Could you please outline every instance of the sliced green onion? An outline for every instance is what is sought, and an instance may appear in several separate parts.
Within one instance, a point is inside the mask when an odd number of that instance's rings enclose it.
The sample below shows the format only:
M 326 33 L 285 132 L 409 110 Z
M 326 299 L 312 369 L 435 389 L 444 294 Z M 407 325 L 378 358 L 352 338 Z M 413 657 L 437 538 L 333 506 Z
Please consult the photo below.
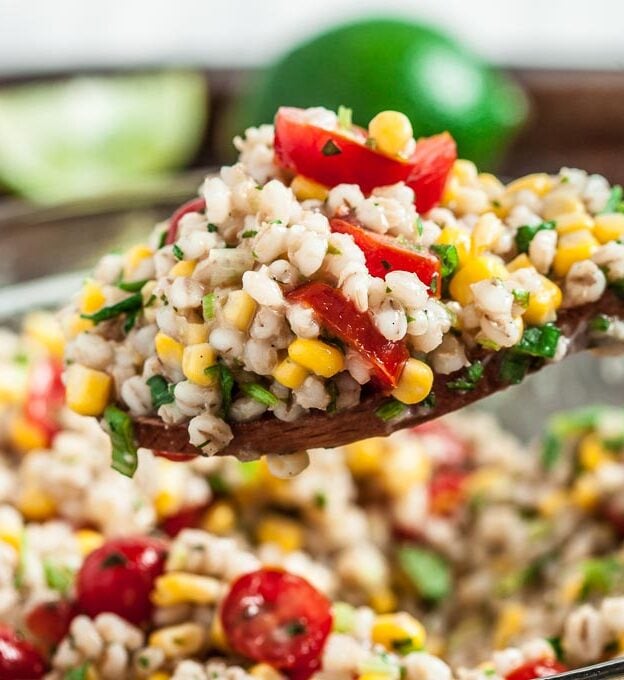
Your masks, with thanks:
M 215 293 L 207 293 L 202 299 L 202 306 L 203 316 L 205 320 L 212 320 L 215 316 Z
M 464 370 L 463 376 L 453 381 L 447 382 L 447 387 L 452 390 L 463 391 L 469 391 L 474 389 L 483 376 L 484 372 L 483 364 L 479 361 L 476 361 Z
M 207 231 L 210 233 L 214 233 L 218 232 L 218 226 L 212 223 L 208 223 L 207 226 Z
M 454 275 L 459 265 L 459 258 L 457 250 L 454 245 L 440 244 L 433 244 L 430 249 L 441 259 L 441 274 L 444 279 L 449 279 Z
M 611 189 L 607 202 L 604 208 L 601 212 L 601 214 L 605 214 L 619 212 L 624 212 L 624 204 L 623 199 L 624 191 L 620 185 L 614 185 Z
M 173 391 L 174 385 L 169 383 L 162 375 L 154 375 L 146 381 L 146 383 L 150 389 L 153 408 L 157 410 L 163 405 L 171 403 L 174 401 L 174 396 Z
M 352 126 L 352 109 L 344 106 L 340 105 L 337 112 L 338 120 L 338 125 L 340 129 L 346 130 L 350 130 Z
M 248 383 L 240 385 L 241 391 L 246 395 L 258 402 L 268 407 L 276 406 L 280 401 L 278 397 L 269 390 L 258 383 Z
M 75 573 L 72 569 L 65 565 L 58 565 L 48 558 L 44 558 L 43 563 L 43 569 L 46 583 L 49 588 L 58 592 L 63 596 L 67 594 L 71 588 L 74 580 Z
M 220 389 L 222 400 L 221 410 L 224 418 L 228 417 L 232 401 L 232 394 L 235 382 L 233 375 L 229 368 L 224 363 L 220 362 L 205 369 L 203 373 L 214 378 Z
M 251 238 L 257 235 L 257 230 L 247 230 L 242 233 L 242 238 Z
M 184 258 L 184 253 L 180 247 L 176 244 L 174 244 L 172 250 L 174 257 L 179 260 L 183 260 Z
M 157 248 L 159 250 L 165 246 L 167 238 L 168 233 L 168 229 L 164 229 L 161 233 L 159 237 Z
M 405 404 L 393 398 L 391 398 L 378 407 L 375 412 L 376 417 L 385 422 L 389 421 L 401 415 L 407 408 Z
M 414 228 L 416 232 L 419 237 L 422 237 L 424 229 L 423 221 L 422 220 L 420 216 L 417 216 L 417 217 L 414 223 Z
M 103 308 L 92 314 L 80 314 L 81 318 L 89 319 L 96 324 L 109 320 L 125 313 L 130 314 L 134 312 L 138 312 L 143 306 L 143 299 L 141 293 L 136 293 L 117 303 Z
M 530 293 L 528 290 L 520 289 L 513 289 L 512 293 L 515 303 L 519 305 L 525 309 L 528 307 L 530 300 Z
M 104 412 L 104 419 L 109 429 L 112 448 L 112 467 L 125 476 L 132 477 L 136 471 L 138 464 L 137 448 L 135 443 L 133 425 L 129 414 L 112 405 L 106 408 Z
M 552 358 L 555 356 L 559 339 L 561 335 L 561 330 L 554 325 L 550 324 L 545 324 L 547 325 L 530 327 L 525 330 L 520 341 L 513 349 L 517 352 L 532 356 L 546 358 Z
M 526 376 L 531 361 L 529 356 L 516 353 L 512 351 L 507 351 L 503 356 L 500 366 L 499 373 L 500 378 L 504 383 L 511 384 L 518 384 L 522 382 Z
M 414 546 L 405 546 L 399 549 L 397 556 L 400 567 L 418 592 L 425 600 L 438 601 L 443 599 L 451 593 L 452 587 L 451 572 L 448 563 L 438 554 L 428 549 Z
M 126 282 L 120 281 L 117 285 L 120 289 L 126 292 L 130 292 L 134 293 L 140 291 L 145 285 L 149 280 L 149 279 L 132 282 Z
M 608 316 L 603 314 L 599 314 L 589 321 L 589 327 L 591 331 L 600 332 L 607 332 L 611 325 L 611 321 Z
M 342 153 L 342 151 L 332 139 L 328 139 L 322 148 L 321 151 L 324 156 L 331 156 L 338 155 Z
M 554 230 L 557 224 L 553 221 L 547 221 L 540 224 L 531 226 L 527 225 L 519 227 L 516 233 L 515 240 L 518 252 L 520 253 L 524 253 L 528 252 L 530 243 L 539 231 L 548 230 Z

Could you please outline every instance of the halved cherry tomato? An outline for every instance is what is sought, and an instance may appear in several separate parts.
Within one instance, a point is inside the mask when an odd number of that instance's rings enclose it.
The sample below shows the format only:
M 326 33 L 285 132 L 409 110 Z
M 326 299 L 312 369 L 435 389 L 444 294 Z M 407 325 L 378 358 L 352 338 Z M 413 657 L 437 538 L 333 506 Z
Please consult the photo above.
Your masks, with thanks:
M 12 629 L 5 625 L 0 625 L 0 680 L 36 680 L 44 676 L 47 666 L 45 660 L 33 645 L 22 638 Z
M 287 295 L 290 302 L 298 302 L 313 309 L 322 325 L 331 333 L 357 352 L 372 365 L 376 378 L 384 388 L 390 389 L 396 386 L 404 366 L 410 355 L 405 344 L 388 340 L 377 330 L 368 314 L 358 311 L 352 302 L 346 298 L 340 291 L 326 284 L 312 281 L 297 288 Z
M 42 602 L 37 605 L 27 613 L 25 620 L 28 630 L 35 639 L 40 647 L 47 651 L 57 646 L 68 632 L 72 620 L 78 613 L 75 603 L 65 600 Z
M 440 420 L 434 420 L 427 422 L 412 429 L 415 434 L 424 438 L 425 445 L 432 457 L 436 466 L 456 468 L 465 464 L 470 453 L 467 445 L 450 427 Z
M 222 605 L 221 617 L 223 628 L 229 643 L 236 652 L 253 660 L 267 663 L 276 668 L 302 671 L 304 675 L 313 668 L 319 658 L 332 626 L 331 606 L 329 600 L 303 578 L 278 569 L 264 568 L 239 577 L 233 584 Z
M 167 553 L 167 547 L 165 542 L 155 538 L 143 536 L 136 536 L 110 540 L 87 556 L 77 576 L 76 583 L 77 600 L 79 608 L 93 618 L 103 612 L 112 612 L 136 625 L 141 625 L 149 620 L 152 610 L 150 595 L 156 578 L 162 573 Z
M 463 501 L 465 496 L 465 484 L 468 476 L 467 472 L 456 470 L 441 470 L 435 473 L 429 484 L 429 505 L 432 513 L 439 515 L 451 515 L 459 508 Z
M 506 675 L 504 680 L 532 680 L 549 676 L 564 672 L 568 670 L 565 665 L 553 659 L 544 659 L 540 660 L 527 662 Z
M 173 214 L 170 219 L 170 222 L 165 243 L 169 245 L 174 243 L 177 239 L 178 229 L 178 225 L 183 216 L 189 213 L 198 212 L 203 212 L 206 207 L 205 200 L 202 198 L 196 198 L 188 201 L 178 208 Z
M 408 249 L 399 245 L 390 238 L 374 233 L 340 218 L 333 218 L 330 223 L 332 231 L 350 235 L 358 247 L 363 251 L 369 273 L 373 276 L 383 279 L 388 272 L 397 270 L 415 273 L 424 284 L 430 287 L 430 292 L 439 298 L 441 290 L 441 264 L 439 258 L 432 254 Z
M 183 508 L 178 512 L 162 520 L 158 527 L 171 538 L 175 537 L 183 530 L 189 528 L 195 528 L 199 527 L 202 518 L 208 506 L 205 504 L 201 505 Z
M 343 183 L 357 184 L 366 195 L 376 187 L 391 185 L 405 180 L 416 192 L 416 205 L 419 212 L 425 212 L 439 202 L 450 169 L 456 157 L 455 143 L 448 133 L 418 141 L 413 156 L 406 160 L 388 156 L 365 145 L 367 132 L 353 125 L 352 130 L 355 137 L 347 136 L 339 130 L 328 130 L 306 122 L 303 110 L 290 107 L 280 107 L 275 119 L 275 154 L 277 163 L 283 167 L 330 187 Z M 416 163 L 423 165 L 417 168 Z
M 37 426 L 45 433 L 49 443 L 59 431 L 58 414 L 64 403 L 65 397 L 65 391 L 61 376 L 63 370 L 62 363 L 50 357 L 34 363 L 29 372 L 26 401 L 24 407 L 24 412 L 27 419 Z

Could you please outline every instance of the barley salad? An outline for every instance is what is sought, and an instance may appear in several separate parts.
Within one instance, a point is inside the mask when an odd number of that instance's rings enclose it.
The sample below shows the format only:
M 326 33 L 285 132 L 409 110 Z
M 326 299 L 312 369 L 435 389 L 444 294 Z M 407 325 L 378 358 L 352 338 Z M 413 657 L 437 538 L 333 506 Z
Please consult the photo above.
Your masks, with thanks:
M 388 395 L 374 416 L 384 420 L 397 419 L 408 404 L 435 411 L 434 375 L 448 376 L 446 387 L 460 393 L 476 389 L 489 354 L 501 357 L 500 378 L 506 384 L 518 383 L 533 366 L 565 357 L 568 340 L 557 326 L 557 310 L 596 302 L 609 287 L 621 293 L 624 283 L 624 217 L 621 187 L 611 187 L 604 177 L 565 167 L 556 176 L 538 172 L 506 184 L 467 161 L 456 159 L 455 143 L 447 133 L 415 141 L 407 117 L 395 111 L 382 112 L 364 129 L 351 124 L 351 110 L 281 108 L 273 125 L 251 128 L 234 140 L 240 161 L 205 179 L 197 198 L 182 206 L 167 223 L 158 224 L 148 239 L 123 253 L 104 256 L 60 320 L 68 340 L 66 384 L 69 407 L 80 414 L 103 417 L 114 436 L 116 469 L 132 475 L 137 463 L 130 417 L 158 416 L 166 425 L 187 425 L 190 443 L 206 456 L 222 451 L 232 439 L 232 425 L 271 416 L 289 422 L 315 410 L 332 414 L 355 406 L 370 392 Z M 598 315 L 591 323 L 597 341 L 622 340 L 622 319 Z M 308 454 L 303 453 L 278 463 L 295 471 L 305 468 Z
M 52 316 L 40 313 L 27 318 L 22 338 L 3 331 L 0 347 L 0 678 L 197 680 L 314 678 L 338 680 L 526 680 L 624 653 L 624 562 L 620 546 L 624 532 L 624 419 L 622 411 L 594 407 L 554 417 L 542 441 L 530 447 L 515 440 L 484 414 L 458 415 L 383 439 L 372 439 L 331 451 L 314 451 L 309 468 L 293 479 L 275 478 L 265 459 L 247 463 L 220 457 L 197 458 L 185 465 L 141 449 L 133 480 L 111 470 L 112 445 L 95 421 L 64 409 L 60 379 L 63 340 Z

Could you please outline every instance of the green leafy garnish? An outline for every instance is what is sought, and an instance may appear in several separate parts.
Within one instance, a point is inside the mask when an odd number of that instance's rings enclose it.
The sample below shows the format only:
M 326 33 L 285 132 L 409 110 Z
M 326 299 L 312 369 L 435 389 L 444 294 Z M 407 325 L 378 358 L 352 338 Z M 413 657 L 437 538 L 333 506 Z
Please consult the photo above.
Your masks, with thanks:
M 607 332 L 611 325 L 611 321 L 608 316 L 603 314 L 599 314 L 589 321 L 589 330 L 597 332 Z
M 581 565 L 583 576 L 583 583 L 580 596 L 584 599 L 592 595 L 605 595 L 609 594 L 613 591 L 615 586 L 624 576 L 624 564 L 614 557 L 608 556 L 609 557 L 593 558 L 585 560 Z
M 218 226 L 212 223 L 208 223 L 207 226 L 207 231 L 210 233 L 214 233 L 218 232 Z M 262 187 L 258 187 L 256 188 L 260 188 Z
M 352 126 L 352 109 L 341 105 L 338 108 L 337 117 L 338 115 L 338 125 L 340 129 L 346 130 L 350 130 Z
M 455 273 L 459 264 L 459 258 L 457 250 L 454 245 L 440 244 L 433 244 L 430 249 L 441 259 L 441 272 L 443 279 L 450 279 Z
M 278 397 L 269 390 L 258 383 L 246 383 L 240 385 L 241 391 L 246 395 L 258 402 L 268 407 L 276 406 L 280 401 Z
M 120 281 L 117 285 L 120 289 L 126 292 L 130 292 L 134 293 L 140 291 L 145 285 L 149 280 L 145 279 L 146 280 L 141 280 L 133 282 L 128 282 Z
M 159 237 L 157 248 L 159 250 L 165 246 L 167 238 L 168 233 L 168 229 L 164 229 L 161 233 Z
M 469 391 L 474 389 L 483 376 L 484 372 L 483 364 L 479 361 L 475 361 L 463 371 L 463 376 L 453 381 L 447 382 L 447 387 L 452 390 L 463 391 Z
M 499 371 L 499 376 L 504 383 L 511 384 L 518 384 L 522 382 L 528 371 L 530 364 L 530 357 L 526 355 L 522 355 L 512 351 L 506 351 L 502 358 Z
M 547 325 L 530 327 L 525 330 L 520 341 L 513 349 L 517 352 L 534 357 L 551 358 L 555 356 L 559 339 L 561 335 L 561 330 L 554 325 L 550 324 L 545 324 Z
M 251 238 L 257 235 L 257 230 L 247 230 L 242 233 L 242 238 Z
M 313 501 L 314 505 L 317 509 L 322 510 L 326 508 L 327 504 L 327 495 L 322 491 L 317 491 L 313 497 Z
M 549 643 L 553 650 L 555 654 L 556 659 L 559 661 L 563 661 L 564 657 L 564 652 L 561 637 L 551 637 L 546 639 L 548 643 Z
M 58 592 L 63 596 L 67 594 L 73 583 L 75 572 L 66 565 L 58 565 L 46 557 L 43 561 L 43 568 L 46 581 L 48 587 Z
M 180 247 L 176 244 L 174 244 L 172 250 L 174 257 L 179 260 L 183 260 L 184 258 L 184 253 Z
M 136 471 L 138 464 L 137 448 L 135 443 L 133 425 L 129 414 L 110 404 L 104 411 L 104 419 L 109 429 L 112 447 L 112 467 L 125 476 L 132 477 Z
M 212 377 L 217 383 L 221 392 L 222 402 L 221 410 L 224 418 L 228 417 L 232 401 L 232 394 L 235 382 L 233 375 L 229 368 L 224 363 L 220 362 L 204 370 L 205 374 Z
M 419 407 L 424 408 L 430 410 L 435 408 L 437 404 L 436 395 L 432 390 L 427 397 L 419 403 Z
M 209 293 L 204 295 L 202 299 L 202 306 L 203 316 L 205 320 L 212 320 L 215 316 L 215 293 Z
M 86 662 L 81 665 L 73 669 L 66 671 L 63 677 L 63 680 L 87 680 L 88 676 L 89 664 L 90 663 Z
M 414 223 L 414 228 L 416 232 L 419 237 L 422 237 L 424 229 L 423 221 L 422 220 L 420 216 L 417 216 Z
M 407 407 L 401 402 L 393 398 L 391 398 L 378 407 L 375 412 L 376 417 L 385 422 L 389 421 L 397 417 L 403 413 Z
M 332 414 L 337 411 L 337 402 L 339 394 L 338 388 L 335 382 L 330 381 L 326 385 L 326 389 L 330 396 L 330 400 L 327 409 L 327 413 Z
M 92 314 L 80 314 L 81 318 L 87 319 L 93 321 L 96 325 L 102 322 L 107 321 L 123 314 L 127 314 L 136 318 L 136 314 L 142 308 L 143 300 L 141 293 L 136 293 L 115 304 L 103 308 Z
M 227 481 L 221 474 L 217 473 L 213 473 L 208 476 L 208 482 L 212 492 L 216 495 L 228 495 L 230 492 L 230 487 Z
M 330 243 L 327 248 L 327 254 L 334 255 L 341 255 L 342 251 L 338 248 L 332 244 Z
M 530 293 L 528 290 L 520 289 L 513 289 L 512 293 L 515 303 L 526 309 L 528 307 L 530 299 Z
M 157 410 L 163 405 L 171 403 L 174 401 L 174 397 L 173 390 L 175 386 L 171 384 L 161 375 L 152 375 L 146 382 L 150 389 L 153 408 Z
M 328 139 L 322 148 L 322 154 L 325 156 L 331 156 L 338 155 L 342 153 L 342 151 L 332 139 Z
M 428 549 L 414 546 L 404 546 L 398 550 L 399 565 L 421 596 L 427 600 L 438 601 L 446 597 L 450 594 L 452 586 L 451 579 L 451 573 L 448 563 L 438 554 Z
M 623 197 L 624 191 L 620 185 L 614 185 L 611 189 L 605 208 L 600 212 L 603 214 L 620 212 L 624 212 L 624 204 Z
M 545 221 L 540 224 L 532 226 L 526 225 L 518 228 L 515 238 L 517 249 L 519 253 L 528 253 L 530 243 L 539 231 L 548 230 L 554 230 L 557 224 L 553 221 Z

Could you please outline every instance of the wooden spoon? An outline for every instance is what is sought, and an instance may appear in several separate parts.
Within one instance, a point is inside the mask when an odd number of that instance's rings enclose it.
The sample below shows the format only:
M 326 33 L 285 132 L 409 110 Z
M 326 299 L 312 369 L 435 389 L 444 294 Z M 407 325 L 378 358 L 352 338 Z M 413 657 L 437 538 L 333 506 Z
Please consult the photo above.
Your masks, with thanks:
M 471 361 L 480 360 L 484 367 L 483 376 L 472 390 L 463 392 L 450 389 L 447 384 L 461 376 L 462 371 L 449 375 L 436 375 L 434 381 L 435 407 L 425 407 L 421 405 L 408 406 L 398 417 L 385 421 L 374 413 L 389 397 L 378 392 L 362 393 L 362 399 L 357 406 L 331 415 L 321 411 L 313 411 L 292 422 L 284 422 L 271 415 L 246 423 L 232 424 L 233 440 L 217 455 L 233 455 L 242 460 L 251 460 L 268 453 L 286 454 L 307 449 L 339 446 L 373 436 L 386 436 L 396 430 L 414 426 L 456 410 L 480 400 L 509 386 L 499 377 L 503 353 L 479 349 L 471 357 Z M 609 289 L 597 302 L 559 311 L 557 325 L 569 342 L 566 356 L 593 347 L 589 323 L 598 314 L 624 318 L 624 301 Z M 201 455 L 201 451 L 190 443 L 186 424 L 171 426 L 154 417 L 140 417 L 135 419 L 135 436 L 139 445 L 146 448 L 162 451 Z M 528 371 L 535 372 L 549 363 L 539 362 Z

